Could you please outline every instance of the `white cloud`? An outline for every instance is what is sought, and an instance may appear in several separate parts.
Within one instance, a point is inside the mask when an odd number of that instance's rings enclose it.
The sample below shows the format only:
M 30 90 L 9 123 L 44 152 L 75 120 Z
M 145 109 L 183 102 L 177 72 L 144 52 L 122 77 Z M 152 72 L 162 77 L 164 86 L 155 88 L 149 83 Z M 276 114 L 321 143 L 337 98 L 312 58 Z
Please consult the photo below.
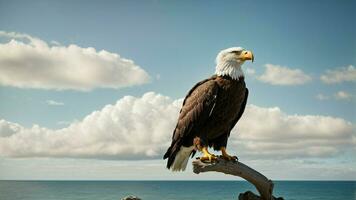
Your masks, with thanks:
M 65 104 L 63 102 L 59 102 L 54 100 L 48 100 L 45 102 L 49 105 L 54 106 L 62 106 Z
M 330 98 L 326 95 L 320 93 L 315 96 L 318 100 L 326 100 Z
M 53 46 L 40 39 L 25 34 L 11 33 L 0 31 L 0 38 L 10 38 L 11 40 L 4 43 L 0 43 L 0 85 L 10 86 L 22 88 L 54 89 L 59 90 L 64 90 L 68 89 L 85 91 L 97 88 L 118 88 L 146 83 L 150 78 L 148 74 L 131 60 L 120 57 L 120 55 L 103 50 L 99 51 L 91 47 L 85 48 L 72 44 L 68 46 L 62 46 L 57 42 L 53 42 Z
M 320 93 L 315 96 L 318 100 L 327 100 L 331 98 L 332 97 L 337 100 L 351 100 L 353 96 L 353 95 L 345 91 L 339 91 L 334 94 L 334 95 L 330 97 L 326 95 Z
M 255 70 L 251 68 L 247 68 L 246 71 L 247 74 L 250 75 L 255 75 L 256 71 Z
M 12 135 L 21 131 L 22 127 L 19 125 L 15 123 L 8 122 L 2 119 L 0 119 L 0 138 L 3 137 L 7 137 Z
M 288 115 L 280 110 L 278 107 L 272 108 L 264 108 L 252 105 L 249 105 L 244 115 L 242 120 L 237 129 L 238 134 L 232 134 L 234 139 L 231 145 L 242 151 L 246 155 L 258 157 L 266 157 L 270 156 L 275 158 L 282 157 L 316 157 L 333 156 L 353 147 L 356 143 L 356 138 L 352 123 L 339 118 L 329 116 L 307 115 Z
M 327 84 L 332 84 L 344 82 L 356 82 L 356 68 L 352 65 L 347 66 L 349 67 L 343 67 L 333 70 L 327 70 L 324 74 L 320 76 L 321 81 Z
M 335 99 L 340 100 L 350 100 L 352 97 L 353 96 L 345 91 L 338 91 L 338 92 L 334 94 Z
M 101 111 L 96 111 L 85 117 L 82 121 L 73 123 L 66 128 L 55 130 L 44 128 L 36 125 L 28 129 L 18 126 L 16 134 L 12 132 L 10 137 L 0 138 L 0 155 L 17 156 L 23 157 L 32 156 L 75 157 L 93 157 L 119 159 L 129 159 L 152 158 L 161 157 L 162 152 L 167 148 L 178 113 L 180 101 L 173 101 L 167 97 L 153 93 L 147 93 L 140 98 L 128 96 L 121 99 L 114 105 L 107 105 Z M 12 123 L 1 121 L 6 131 Z
M 14 157 L 74 157 L 112 159 L 150 159 L 161 158 L 163 154 L 169 145 L 173 129 L 175 125 L 182 100 L 174 100 L 162 95 L 149 92 L 138 98 L 130 96 L 123 97 L 113 105 L 108 105 L 99 111 L 93 112 L 81 121 L 73 122 L 66 128 L 54 130 L 45 128 L 35 125 L 31 128 L 25 128 L 19 125 L 0 119 L 0 155 Z M 307 115 L 287 115 L 278 108 L 264 108 L 249 104 L 242 119 L 238 124 L 238 128 L 234 129 L 229 140 L 228 148 L 230 152 L 250 158 L 260 158 L 264 159 L 282 157 L 313 157 L 334 156 L 351 148 L 356 142 L 352 124 L 344 119 L 327 116 Z
M 283 66 L 270 64 L 266 64 L 265 66 L 266 68 L 265 72 L 261 75 L 257 77 L 257 79 L 263 82 L 268 83 L 274 85 L 299 85 L 304 84 L 312 80 L 312 79 L 309 75 L 305 74 L 302 70 L 298 69 L 291 69 L 287 67 Z

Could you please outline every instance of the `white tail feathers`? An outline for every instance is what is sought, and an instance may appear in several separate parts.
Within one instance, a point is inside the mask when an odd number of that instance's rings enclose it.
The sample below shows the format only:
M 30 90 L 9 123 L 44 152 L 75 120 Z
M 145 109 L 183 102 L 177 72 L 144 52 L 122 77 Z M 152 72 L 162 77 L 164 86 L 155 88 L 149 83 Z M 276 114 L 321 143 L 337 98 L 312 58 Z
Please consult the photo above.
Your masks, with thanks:
M 182 145 L 178 153 L 176 154 L 175 159 L 170 169 L 173 171 L 183 171 L 185 170 L 190 156 L 192 151 L 194 150 L 194 146 L 188 147 L 184 147 Z

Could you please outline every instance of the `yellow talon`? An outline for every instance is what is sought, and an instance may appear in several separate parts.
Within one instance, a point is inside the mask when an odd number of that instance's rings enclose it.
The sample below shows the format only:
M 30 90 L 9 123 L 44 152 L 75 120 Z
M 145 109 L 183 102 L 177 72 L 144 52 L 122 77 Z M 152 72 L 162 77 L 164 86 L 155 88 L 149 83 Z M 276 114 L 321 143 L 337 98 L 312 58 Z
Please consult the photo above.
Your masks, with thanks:
M 238 160 L 237 156 L 231 156 L 226 152 L 226 148 L 225 147 L 221 147 L 220 149 L 222 153 L 222 157 L 226 160 L 231 160 L 235 161 Z
M 218 159 L 217 158 L 214 154 L 209 153 L 207 147 L 203 147 L 202 149 L 203 155 L 200 159 L 202 161 L 207 161 L 211 162 Z

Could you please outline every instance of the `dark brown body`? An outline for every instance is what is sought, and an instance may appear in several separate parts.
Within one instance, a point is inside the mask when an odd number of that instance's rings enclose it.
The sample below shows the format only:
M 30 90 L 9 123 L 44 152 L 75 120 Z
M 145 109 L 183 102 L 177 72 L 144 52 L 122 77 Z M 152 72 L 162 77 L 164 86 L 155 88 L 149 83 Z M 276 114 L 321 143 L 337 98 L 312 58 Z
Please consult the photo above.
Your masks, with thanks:
M 238 80 L 234 80 L 227 76 L 215 76 L 202 81 L 197 84 L 190 90 L 183 103 L 176 127 L 173 133 L 172 142 L 164 157 L 165 158 L 169 158 L 167 165 L 168 169 L 174 160 L 175 154 L 179 151 L 181 146 L 189 147 L 193 145 L 194 138 L 199 138 L 201 146 L 208 146 L 212 147 L 216 150 L 220 150 L 221 147 L 226 147 L 228 138 L 232 129 L 240 118 L 245 109 L 248 93 L 243 77 Z

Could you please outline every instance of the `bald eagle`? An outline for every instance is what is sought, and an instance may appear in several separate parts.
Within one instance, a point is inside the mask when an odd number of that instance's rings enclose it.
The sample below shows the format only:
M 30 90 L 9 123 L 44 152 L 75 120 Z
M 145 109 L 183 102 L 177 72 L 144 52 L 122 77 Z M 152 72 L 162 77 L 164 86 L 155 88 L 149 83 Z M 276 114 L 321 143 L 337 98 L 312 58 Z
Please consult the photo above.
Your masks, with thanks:
M 246 60 L 250 60 L 253 62 L 254 58 L 253 53 L 240 47 L 233 47 L 220 51 L 216 58 L 216 68 L 215 75 L 209 78 L 199 82 L 189 91 L 184 100 L 179 116 L 177 124 L 173 132 L 172 140 L 171 144 L 163 158 L 168 159 L 167 164 L 167 168 L 175 171 L 184 171 L 191 154 L 192 158 L 198 149 L 204 154 L 199 158 L 203 161 L 212 161 L 218 158 L 214 155 L 208 152 L 208 146 L 222 152 L 222 158 L 229 160 L 236 160 L 237 156 L 231 156 L 227 153 L 226 148 L 229 136 L 231 131 L 242 115 L 246 105 L 248 94 L 244 79 L 244 75 L 241 67 Z

